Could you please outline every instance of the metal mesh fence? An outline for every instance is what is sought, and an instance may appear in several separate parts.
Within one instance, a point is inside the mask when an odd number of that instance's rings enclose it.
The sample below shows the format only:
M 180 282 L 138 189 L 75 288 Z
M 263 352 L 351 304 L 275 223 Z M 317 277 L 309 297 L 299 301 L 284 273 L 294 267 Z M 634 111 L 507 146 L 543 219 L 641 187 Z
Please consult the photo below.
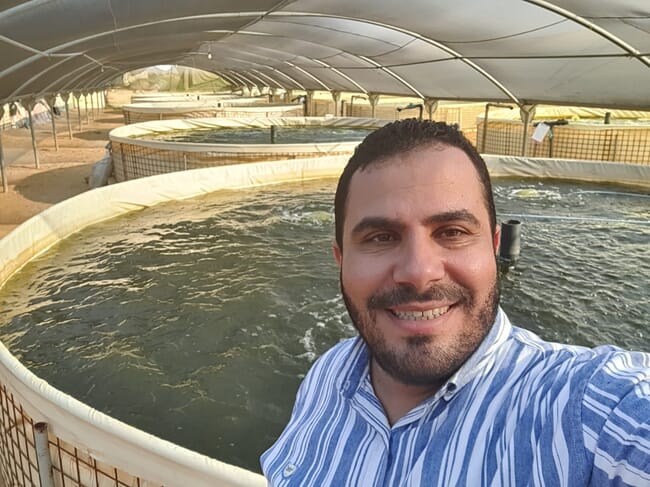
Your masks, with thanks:
M 17 402 L 3 383 L 0 388 L 0 473 L 5 487 L 24 486 L 36 486 L 41 487 L 37 466 L 34 434 L 34 425 L 32 420 L 24 411 L 22 405 Z
M 50 465 L 39 464 L 37 457 L 36 440 L 35 434 L 38 426 L 4 384 L 0 384 L 0 485 L 7 487 L 45 487 L 41 482 L 41 474 L 50 474 L 54 487 L 162 487 L 101 462 L 51 433 L 46 433 Z M 51 472 L 39 471 L 51 467 Z
M 350 147 L 322 151 L 322 143 L 318 152 L 288 150 L 284 152 L 222 152 L 208 148 L 201 152 L 186 152 L 171 148 L 154 148 L 142 145 L 135 140 L 131 143 L 112 141 L 113 174 L 118 182 L 153 175 L 190 169 L 273 160 L 320 157 L 324 155 L 333 156 L 343 155 L 349 157 L 354 149 Z M 476 116 L 484 111 L 484 105 L 473 103 L 439 107 L 433 115 L 436 120 L 459 124 L 468 139 L 475 144 L 476 138 Z M 163 120 L 182 118 L 199 118 L 206 113 L 200 111 L 177 113 L 134 112 L 129 110 L 124 110 L 125 120 L 129 124 L 136 122 L 151 121 L 151 115 Z M 259 117 L 288 116 L 302 115 L 302 107 L 296 107 L 287 113 L 286 106 L 276 114 L 270 106 L 268 111 L 260 112 L 259 107 L 255 107 L 255 115 Z M 242 107 L 232 107 L 219 110 L 219 118 L 243 118 L 250 117 L 252 112 Z M 396 119 L 399 113 L 396 109 L 398 104 L 377 105 L 376 118 L 386 120 Z M 324 115 L 331 114 L 334 107 L 333 101 L 321 100 L 313 100 L 310 109 L 318 114 Z M 347 107 L 353 114 L 355 118 L 365 118 L 371 116 L 371 107 L 367 103 Z M 402 118 L 409 116 L 402 112 Z M 214 116 L 216 110 L 209 113 Z
M 102 463 L 71 445 L 56 437 L 49 440 L 49 445 L 52 464 L 52 473 L 55 486 L 66 487 L 160 487 L 162 486 L 141 479 L 119 469 Z
M 650 125 L 643 126 L 623 125 L 612 126 L 571 123 L 554 127 L 540 144 L 530 139 L 535 128 L 531 125 L 526 135 L 528 140 L 525 157 L 545 157 L 563 159 L 573 159 L 650 164 Z M 480 152 L 488 154 L 511 155 L 520 156 L 523 142 L 523 123 L 514 121 L 488 121 L 487 129 L 480 121 L 477 132 L 478 138 L 477 145 Z
M 333 156 L 343 155 L 350 156 L 353 149 L 333 150 L 326 153 L 302 152 L 280 152 L 276 153 L 260 152 L 221 152 L 210 150 L 203 152 L 188 152 L 177 150 L 156 149 L 139 145 L 113 142 L 111 148 L 114 176 L 118 182 L 159 174 L 191 169 L 266 161 L 320 157 L 324 155 Z
M 454 105 L 440 105 L 432 115 L 434 120 L 450 123 L 457 123 L 465 135 L 472 143 L 476 143 L 476 134 L 477 130 L 476 121 L 477 117 L 484 113 L 485 105 L 481 103 L 465 103 Z M 389 120 L 418 116 L 417 110 L 405 112 L 398 112 L 397 107 L 405 105 L 402 103 L 386 104 L 377 105 L 374 118 Z M 372 107 L 366 102 L 358 102 L 353 104 L 345 103 L 343 107 L 343 112 L 334 115 L 365 118 L 372 117 Z M 334 101 L 318 99 L 312 101 L 310 114 L 314 116 L 322 116 L 334 114 Z M 423 117 L 428 118 L 426 107 L 423 111 Z
M 110 133 L 113 175 L 118 182 L 165 173 L 211 167 L 268 161 L 321 158 L 328 156 L 350 157 L 364 134 L 359 135 L 357 140 L 337 140 L 318 142 L 276 143 L 271 140 L 275 127 L 301 127 L 324 129 L 340 128 L 345 129 L 375 129 L 385 124 L 385 121 L 373 119 L 326 117 L 258 117 L 254 118 L 208 118 L 165 121 L 161 123 L 156 121 L 128 125 L 115 129 Z M 249 129 L 269 129 L 268 143 L 192 143 L 151 140 L 148 136 L 181 131 L 204 130 L 218 130 L 224 128 Z

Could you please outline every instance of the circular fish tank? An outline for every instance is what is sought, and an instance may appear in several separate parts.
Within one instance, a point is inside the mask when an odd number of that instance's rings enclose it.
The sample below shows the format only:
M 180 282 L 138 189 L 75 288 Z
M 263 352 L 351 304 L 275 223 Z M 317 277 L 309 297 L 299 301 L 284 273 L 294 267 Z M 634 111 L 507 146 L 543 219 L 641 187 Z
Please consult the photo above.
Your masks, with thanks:
M 274 441 L 289 418 L 297 386 L 315 359 L 332 345 L 355 334 L 339 295 L 338 270 L 332 259 L 334 178 L 235 191 L 222 191 L 199 198 L 163 204 L 99 223 L 74 234 L 25 266 L 0 290 L 1 340 L 31 370 L 57 388 L 114 417 L 156 435 L 229 463 L 259 472 L 258 456 Z M 502 305 L 515 324 L 534 331 L 547 340 L 591 346 L 611 342 L 630 349 L 649 351 L 647 318 L 650 314 L 650 257 L 646 249 L 650 236 L 650 194 L 612 186 L 508 179 L 496 180 L 494 186 L 499 221 L 516 219 L 524 223 L 521 255 L 515 267 L 501 276 Z
M 119 182 L 157 174 L 224 165 L 286 159 L 318 158 L 325 156 L 351 156 L 356 146 L 369 132 L 386 124 L 389 120 L 334 117 L 261 117 L 257 118 L 204 118 L 146 122 L 119 127 L 109 133 L 114 178 Z M 205 135 L 212 132 L 218 135 L 231 134 L 228 138 L 217 137 L 216 142 L 209 142 L 210 138 Z M 284 133 L 302 131 L 303 136 L 298 138 L 285 138 Z M 198 134 L 193 139 L 191 133 Z M 261 133 L 265 135 L 261 138 L 257 137 Z
M 185 102 L 202 100 L 207 101 L 216 101 L 235 98 L 242 98 L 241 96 L 231 93 L 205 93 L 201 92 L 191 93 L 173 93 L 151 93 L 135 94 L 131 96 L 131 103 L 144 103 Z
M 122 106 L 125 124 L 129 124 L 155 120 L 163 120 L 191 118 L 223 117 L 230 118 L 240 117 L 244 118 L 257 117 L 273 117 L 304 116 L 304 108 L 302 104 L 268 103 L 263 103 L 251 104 L 250 99 L 240 99 L 235 98 L 216 101 L 172 101 L 141 103 L 134 103 Z

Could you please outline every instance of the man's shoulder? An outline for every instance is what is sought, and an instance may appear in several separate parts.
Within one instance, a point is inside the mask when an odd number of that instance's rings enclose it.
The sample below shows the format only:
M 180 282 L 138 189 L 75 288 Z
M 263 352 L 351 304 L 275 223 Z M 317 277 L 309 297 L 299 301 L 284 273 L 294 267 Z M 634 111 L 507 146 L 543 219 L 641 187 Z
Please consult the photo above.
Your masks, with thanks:
M 300 385 L 296 399 L 294 414 L 297 410 L 301 411 L 315 407 L 314 405 L 335 400 L 345 393 L 346 384 L 363 374 L 364 366 L 362 365 L 367 352 L 361 338 L 351 338 L 342 341 L 333 346 L 320 356 L 312 365 Z
M 313 366 L 322 366 L 321 363 L 325 363 L 329 366 L 336 364 L 345 365 L 345 363 L 349 357 L 358 355 L 365 347 L 361 338 L 357 336 L 342 340 L 325 351 L 316 361 Z
M 637 383 L 650 380 L 650 354 L 642 352 L 628 351 L 613 345 L 604 345 L 591 348 L 589 347 L 557 343 L 546 341 L 527 330 L 513 326 L 510 335 L 510 346 L 506 348 L 505 353 L 513 358 L 509 363 L 513 360 L 522 365 L 526 375 L 532 374 L 537 377 L 553 381 L 560 380 L 573 381 L 576 387 L 580 382 L 585 386 L 616 380 L 619 388 L 626 382 L 633 386 Z
M 367 354 L 367 350 L 363 341 L 360 337 L 354 337 L 343 340 L 334 345 L 320 356 L 311 367 L 306 377 L 306 380 L 313 381 L 322 381 L 327 378 L 335 379 L 341 378 L 349 373 L 354 369 L 359 367 L 363 359 L 363 356 Z
M 562 362 L 570 362 L 576 365 L 597 362 L 605 362 L 609 360 L 623 360 L 627 357 L 632 363 L 647 360 L 650 354 L 639 352 L 628 351 L 614 345 L 603 345 L 592 347 L 547 341 L 530 331 L 512 325 L 510 338 L 515 347 L 521 349 L 516 353 L 523 353 L 533 355 L 553 361 Z
M 599 359 L 590 380 L 593 385 L 607 387 L 614 383 L 622 384 L 626 383 L 635 388 L 638 384 L 646 384 L 646 395 L 650 397 L 650 365 L 650 354 L 641 352 L 628 351 L 612 346 L 605 346 L 592 349 L 593 356 Z
M 500 343 L 497 354 L 501 355 L 503 366 L 514 367 L 513 374 L 521 380 L 532 381 L 536 383 L 560 383 L 571 384 L 571 388 L 575 391 L 603 381 L 611 381 L 614 377 L 620 386 L 626 382 L 631 385 L 648 379 L 650 367 L 650 353 L 628 351 L 613 345 L 604 345 L 593 347 L 565 344 L 545 340 L 529 330 L 512 325 L 508 321 L 503 329 L 507 338 Z
M 343 339 L 329 348 L 322 354 L 321 358 L 326 357 L 334 357 L 340 354 L 348 354 L 353 353 L 354 350 L 359 348 L 363 341 L 359 336 L 355 336 Z

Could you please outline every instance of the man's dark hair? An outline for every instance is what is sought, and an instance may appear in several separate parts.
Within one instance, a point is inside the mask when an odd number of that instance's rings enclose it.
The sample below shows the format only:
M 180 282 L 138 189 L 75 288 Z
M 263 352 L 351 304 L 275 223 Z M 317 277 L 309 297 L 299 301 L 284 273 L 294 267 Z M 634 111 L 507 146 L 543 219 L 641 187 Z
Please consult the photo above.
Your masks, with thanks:
M 496 214 L 490 178 L 485 162 L 472 144 L 462 133 L 455 124 L 451 125 L 445 123 L 412 118 L 396 121 L 388 124 L 369 134 L 356 148 L 354 153 L 348 162 L 339 179 L 335 196 L 335 236 L 338 247 L 342 250 L 343 228 L 345 217 L 345 208 L 351 179 L 354 173 L 369 166 L 401 153 L 405 153 L 415 149 L 431 145 L 447 146 L 459 148 L 469 157 L 477 172 L 482 187 L 485 204 L 489 214 L 491 230 L 493 234 L 496 227 Z

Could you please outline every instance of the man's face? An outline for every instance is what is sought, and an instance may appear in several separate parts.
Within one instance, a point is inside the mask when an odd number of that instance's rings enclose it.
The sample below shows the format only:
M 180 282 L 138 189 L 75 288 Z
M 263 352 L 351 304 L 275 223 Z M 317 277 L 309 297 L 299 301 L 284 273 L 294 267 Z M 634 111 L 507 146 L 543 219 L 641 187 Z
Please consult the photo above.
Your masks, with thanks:
M 334 244 L 334 255 L 340 267 L 343 296 L 351 318 L 372 352 L 373 359 L 383 372 L 403 384 L 428 386 L 441 384 L 459 368 L 477 348 L 488 332 L 495 316 L 498 299 L 497 273 L 495 256 L 499 232 L 491 233 L 488 213 L 477 173 L 468 157 L 460 149 L 446 146 L 427 146 L 388 159 L 353 175 L 350 183 L 343 230 L 343 251 Z

